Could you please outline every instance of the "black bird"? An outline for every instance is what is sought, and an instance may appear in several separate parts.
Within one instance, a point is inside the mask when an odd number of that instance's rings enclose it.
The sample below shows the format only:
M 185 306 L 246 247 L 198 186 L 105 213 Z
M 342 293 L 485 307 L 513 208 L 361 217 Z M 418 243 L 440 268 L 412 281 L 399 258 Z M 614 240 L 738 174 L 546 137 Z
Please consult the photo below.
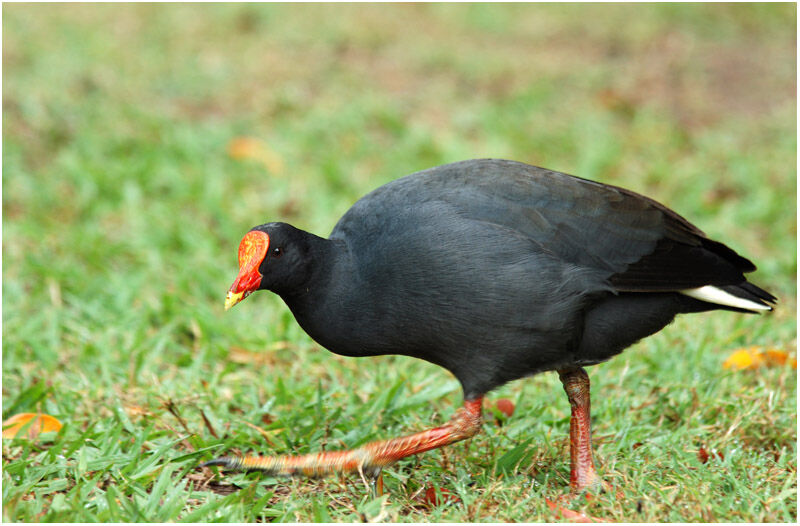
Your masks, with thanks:
M 404 355 L 423 359 L 448 369 L 462 384 L 465 405 L 445 425 L 402 438 L 371 443 L 354 450 L 289 457 L 226 457 L 206 463 L 236 469 L 258 469 L 278 474 L 320 474 L 335 471 L 374 471 L 399 459 L 473 436 L 481 428 L 483 395 L 506 382 L 545 371 L 558 372 L 571 405 L 571 491 L 597 489 L 601 482 L 594 468 L 591 449 L 589 379 L 583 367 L 603 362 L 637 341 L 662 329 L 678 314 L 720 309 L 741 312 L 769 311 L 776 298 L 743 277 L 756 266 L 663 205 L 631 191 L 516 162 L 488 159 L 459 162 L 422 171 L 386 184 L 360 199 L 339 221 L 327 240 L 284 223 L 266 223 L 247 232 L 239 247 L 240 272 L 226 296 L 226 310 L 256 290 L 271 290 L 284 300 L 303 329 L 324 348 L 345 356 Z

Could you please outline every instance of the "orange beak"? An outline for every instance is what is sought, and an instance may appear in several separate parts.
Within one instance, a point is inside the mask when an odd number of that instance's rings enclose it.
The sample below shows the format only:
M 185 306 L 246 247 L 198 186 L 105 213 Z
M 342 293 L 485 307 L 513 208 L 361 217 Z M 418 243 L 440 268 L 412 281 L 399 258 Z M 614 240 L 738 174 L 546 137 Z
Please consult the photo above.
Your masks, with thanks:
M 263 232 L 254 230 L 247 233 L 241 241 L 238 252 L 239 273 L 226 295 L 225 304 L 225 310 L 229 309 L 257 290 L 262 280 L 262 276 L 259 271 L 260 266 L 266 256 L 269 245 L 269 236 Z

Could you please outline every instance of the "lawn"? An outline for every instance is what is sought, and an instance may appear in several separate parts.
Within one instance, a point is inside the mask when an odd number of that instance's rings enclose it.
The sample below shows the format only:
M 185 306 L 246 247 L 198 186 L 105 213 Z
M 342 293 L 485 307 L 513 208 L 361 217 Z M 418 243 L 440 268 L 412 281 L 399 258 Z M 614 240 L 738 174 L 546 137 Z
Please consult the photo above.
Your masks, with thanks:
M 780 297 L 779 309 L 763 316 L 718 312 L 687 316 L 605 364 L 590 368 L 596 453 L 600 473 L 615 489 L 571 508 L 611 521 L 795 521 L 797 514 L 797 435 L 796 370 L 788 364 L 740 371 L 722 367 L 734 350 L 755 345 L 796 354 L 796 6 L 792 4 L 681 5 L 42 5 L 3 5 L 3 344 L 2 381 L 3 419 L 22 412 L 45 412 L 64 423 L 59 432 L 3 441 L 3 520 L 16 521 L 557 521 L 548 503 L 569 490 L 568 403 L 555 373 L 513 382 L 488 395 L 491 402 L 507 397 L 517 405 L 511 418 L 490 412 L 482 433 L 467 442 L 401 461 L 384 472 L 387 494 L 376 498 L 358 476 L 289 480 L 197 468 L 202 461 L 230 452 L 295 453 L 350 447 L 443 423 L 461 402 L 459 386 L 447 371 L 408 357 L 346 358 L 330 354 L 305 335 L 278 297 L 263 291 L 226 313 L 222 301 L 237 271 L 236 250 L 242 235 L 253 225 L 279 219 L 324 236 L 357 198 L 387 181 L 424 168 L 473 157 L 509 158 L 637 190 L 666 204 L 759 265 L 751 280 Z M 454 496 L 426 500 L 427 490 Z

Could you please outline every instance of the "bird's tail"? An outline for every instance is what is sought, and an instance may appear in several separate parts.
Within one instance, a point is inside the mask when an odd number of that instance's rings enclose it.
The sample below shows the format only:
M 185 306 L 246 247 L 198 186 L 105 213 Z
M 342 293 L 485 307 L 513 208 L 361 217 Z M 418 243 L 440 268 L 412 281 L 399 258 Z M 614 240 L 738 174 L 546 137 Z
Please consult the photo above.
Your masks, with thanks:
M 761 312 L 773 310 L 773 305 L 777 302 L 777 298 L 768 292 L 751 283 L 745 281 L 737 285 L 705 286 L 697 288 L 681 290 L 682 294 L 710 303 L 732 308 L 732 310 L 737 310 L 749 312 Z

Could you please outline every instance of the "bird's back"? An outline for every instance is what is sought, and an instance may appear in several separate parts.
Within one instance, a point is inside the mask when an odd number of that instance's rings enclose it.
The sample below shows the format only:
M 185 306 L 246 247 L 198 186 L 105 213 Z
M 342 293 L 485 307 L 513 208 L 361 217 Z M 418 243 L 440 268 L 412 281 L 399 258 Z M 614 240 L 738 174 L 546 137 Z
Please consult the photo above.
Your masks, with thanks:
M 512 161 L 486 159 L 455 163 L 416 173 L 384 185 L 361 199 L 343 216 L 330 236 L 347 238 L 350 231 L 380 232 L 395 224 L 395 215 L 431 202 L 450 207 L 465 220 L 495 224 L 513 231 L 564 262 L 585 269 L 607 273 L 616 289 L 641 291 L 676 290 L 705 285 L 730 285 L 744 281 L 743 273 L 755 270 L 754 265 L 724 245 L 707 238 L 703 232 L 678 214 L 655 201 L 631 191 Z M 361 236 L 358 240 L 369 242 L 372 238 Z

